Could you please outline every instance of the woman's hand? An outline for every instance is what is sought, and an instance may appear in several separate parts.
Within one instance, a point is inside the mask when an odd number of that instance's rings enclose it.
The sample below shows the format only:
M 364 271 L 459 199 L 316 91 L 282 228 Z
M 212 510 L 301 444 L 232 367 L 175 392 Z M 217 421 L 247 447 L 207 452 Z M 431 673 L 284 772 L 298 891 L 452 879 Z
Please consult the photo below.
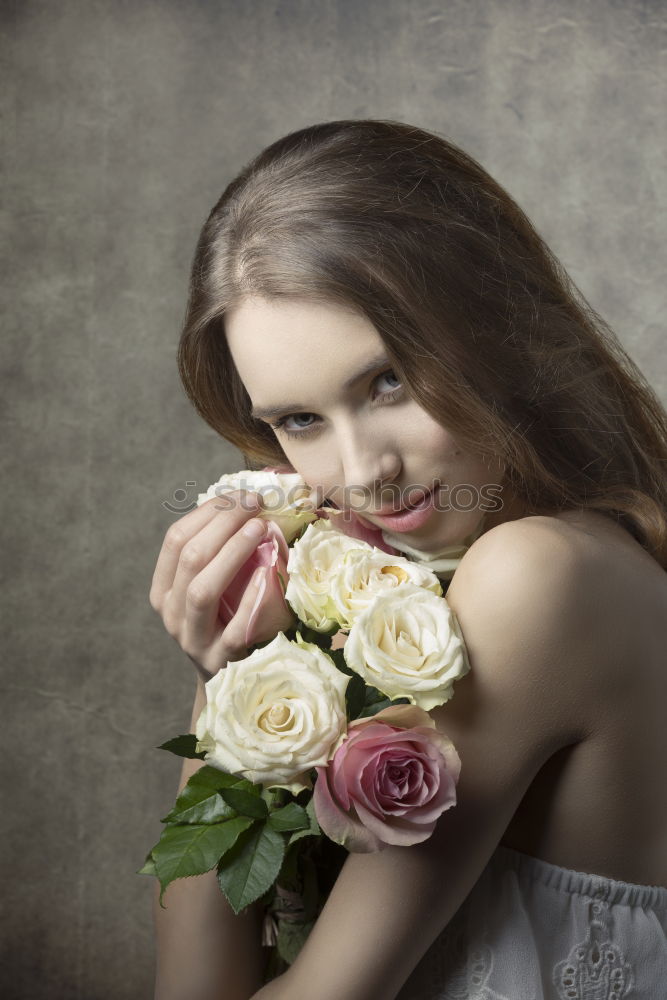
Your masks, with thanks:
M 151 606 L 161 617 L 166 629 L 192 661 L 204 683 L 230 662 L 247 656 L 246 638 L 250 617 L 264 583 L 261 573 L 271 572 L 267 567 L 257 570 L 244 591 L 235 613 L 224 627 L 219 616 L 220 598 L 267 535 L 269 523 L 255 516 L 261 509 L 261 498 L 248 490 L 225 494 L 225 504 L 221 505 L 219 497 L 213 498 L 182 517 L 168 529 L 157 561 L 149 597 Z M 254 620 L 252 640 L 258 642 L 271 639 L 294 623 L 295 618 L 276 588 L 268 588 Z

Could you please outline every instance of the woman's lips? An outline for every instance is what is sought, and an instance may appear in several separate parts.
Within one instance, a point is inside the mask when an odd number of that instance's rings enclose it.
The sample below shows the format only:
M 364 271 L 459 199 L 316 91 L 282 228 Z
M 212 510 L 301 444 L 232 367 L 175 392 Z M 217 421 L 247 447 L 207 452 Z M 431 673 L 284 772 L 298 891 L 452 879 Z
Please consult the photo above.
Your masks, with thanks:
M 395 513 L 377 514 L 373 515 L 379 525 L 375 522 L 365 521 L 372 526 L 378 527 L 396 532 L 411 532 L 419 529 L 429 518 L 433 511 L 433 492 L 429 491 L 416 503 L 407 508 Z M 363 520 L 362 515 L 356 514 Z

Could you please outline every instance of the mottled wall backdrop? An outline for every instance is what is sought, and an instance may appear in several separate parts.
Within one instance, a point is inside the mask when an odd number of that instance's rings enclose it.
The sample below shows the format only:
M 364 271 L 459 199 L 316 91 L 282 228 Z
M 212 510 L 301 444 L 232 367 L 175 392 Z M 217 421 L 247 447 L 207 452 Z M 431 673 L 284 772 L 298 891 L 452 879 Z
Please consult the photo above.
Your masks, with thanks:
M 9 1000 L 135 1000 L 152 995 L 151 879 L 136 875 L 173 799 L 179 772 L 177 759 L 152 748 L 188 726 L 194 683 L 192 667 L 148 604 L 149 587 L 163 535 L 174 518 L 162 501 L 187 503 L 241 460 L 193 412 L 178 383 L 175 353 L 185 301 L 188 269 L 198 228 L 228 179 L 259 149 L 285 132 L 324 119 L 371 116 L 406 120 L 442 133 L 478 158 L 519 201 L 595 307 L 606 317 L 666 402 L 665 316 L 665 127 L 667 4 L 659 0 L 147 0 L 2 0 L 6 76 L 3 82 L 6 246 L 3 410 L 4 567 L 3 806 L 1 992 Z

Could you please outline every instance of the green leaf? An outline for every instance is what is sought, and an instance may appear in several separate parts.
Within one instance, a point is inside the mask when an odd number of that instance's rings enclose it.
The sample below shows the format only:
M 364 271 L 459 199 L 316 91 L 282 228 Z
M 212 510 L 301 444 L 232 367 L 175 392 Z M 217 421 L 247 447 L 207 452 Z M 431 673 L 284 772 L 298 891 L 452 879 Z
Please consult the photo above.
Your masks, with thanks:
M 348 666 L 344 656 L 344 649 L 339 648 L 337 649 L 333 649 L 328 651 L 337 668 L 349 676 L 359 676 Z
M 377 688 L 370 685 L 366 685 L 365 705 L 368 706 L 379 702 L 383 702 L 389 700 L 387 695 L 386 695 Z
M 190 823 L 214 823 L 236 816 L 236 811 L 219 794 L 222 788 L 229 789 L 247 784 L 246 779 L 232 775 L 210 766 L 205 766 L 191 776 L 179 795 L 174 806 L 168 815 L 162 819 L 163 823 L 179 824 Z
M 263 895 L 273 884 L 280 870 L 285 852 L 285 838 L 265 823 L 256 825 L 235 843 L 234 847 L 223 857 L 218 866 L 218 882 L 222 891 L 236 914 Z
M 268 821 L 270 826 L 275 830 L 284 832 L 304 829 L 310 827 L 310 819 L 305 809 L 296 803 L 292 802 L 277 810 L 271 813 Z
M 344 657 L 344 648 L 334 650 L 328 650 L 328 654 L 332 659 L 336 667 L 350 678 L 345 693 L 347 714 L 350 720 L 358 718 L 363 712 L 368 690 L 369 690 L 362 677 L 349 667 Z
M 318 835 L 322 832 L 316 817 L 313 797 L 312 796 L 305 808 L 309 818 L 311 826 L 311 830 L 313 834 Z
M 220 791 L 221 795 L 230 807 L 240 814 L 255 819 L 265 819 L 269 812 L 267 803 L 260 795 L 261 790 L 260 786 L 250 786 L 254 791 L 244 788 L 227 788 Z
M 240 835 L 252 825 L 253 821 L 246 817 L 239 816 L 217 824 L 195 825 L 196 824 L 167 826 L 152 852 L 161 886 L 160 905 L 162 905 L 162 897 L 168 885 L 176 879 L 205 873 L 214 867 L 220 860 L 235 844 Z
M 406 704 L 410 704 L 409 698 L 403 697 L 395 699 L 390 699 L 377 689 L 373 687 L 368 687 L 365 703 L 357 718 L 363 718 L 370 717 L 376 714 L 380 711 L 392 705 Z
M 144 865 L 135 873 L 140 874 L 157 876 L 157 870 L 153 856 L 152 851 L 147 854 Z
M 346 708 L 349 719 L 353 720 L 359 717 L 362 713 L 364 709 L 366 688 L 363 680 L 359 675 L 353 674 L 349 681 L 345 692 Z
M 169 740 L 156 748 L 166 750 L 179 756 L 194 759 L 205 759 L 205 752 L 197 752 L 195 748 L 197 740 L 196 734 L 184 734 Z
M 304 808 L 309 821 L 309 828 L 299 830 L 291 834 L 288 841 L 288 847 L 297 841 L 304 837 L 311 836 L 316 836 L 321 834 L 321 829 L 317 821 L 312 796 Z
M 292 800 L 292 794 L 285 788 L 275 786 L 262 789 L 261 796 L 272 811 L 278 810 Z
M 282 865 L 276 880 L 282 887 L 292 891 L 300 891 L 301 887 L 298 863 L 299 859 L 299 848 L 288 844 L 285 854 Z M 273 896 L 275 900 L 275 892 Z

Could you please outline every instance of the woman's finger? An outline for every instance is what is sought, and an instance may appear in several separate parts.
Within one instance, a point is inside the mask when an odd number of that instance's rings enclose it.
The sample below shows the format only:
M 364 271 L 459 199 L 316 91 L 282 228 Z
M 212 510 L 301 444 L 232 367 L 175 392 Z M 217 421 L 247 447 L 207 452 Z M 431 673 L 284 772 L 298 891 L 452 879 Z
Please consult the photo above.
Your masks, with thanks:
M 220 598 L 244 565 L 251 557 L 266 534 L 266 522 L 253 517 L 225 541 L 223 537 L 216 542 L 216 535 L 203 541 L 202 545 L 212 544 L 215 553 L 197 574 L 192 577 L 192 567 L 181 572 L 180 563 L 173 591 L 173 600 L 176 607 L 184 609 L 187 642 L 196 648 L 204 647 L 212 640 L 219 627 L 218 615 Z
M 184 547 L 188 544 L 206 527 L 213 522 L 221 525 L 223 521 L 228 524 L 227 533 L 231 533 L 239 527 L 243 520 L 251 517 L 257 512 L 252 507 L 259 503 L 258 495 L 247 491 L 245 498 L 241 490 L 211 499 L 175 522 L 166 533 L 155 568 L 149 598 L 152 607 L 157 611 L 161 611 L 167 596 L 172 590 Z M 221 512 L 237 513 L 237 517 L 230 526 L 227 518 L 216 520 Z
M 171 525 L 165 535 L 158 557 L 154 571 L 149 596 L 150 604 L 156 611 L 160 611 L 164 600 L 172 586 L 183 546 L 193 537 L 217 514 L 212 500 L 187 513 Z
M 210 575 L 207 571 L 213 560 L 219 556 L 228 542 L 236 537 L 245 524 L 258 520 L 251 511 L 231 510 L 210 519 L 195 536 L 189 539 L 182 548 L 169 596 L 171 604 L 180 609 L 185 609 L 187 596 L 192 586 L 196 604 L 198 602 L 196 592 L 210 583 Z M 226 586 L 226 577 L 232 579 L 244 561 L 242 542 L 246 541 L 245 549 L 250 555 L 258 537 L 262 537 L 266 529 L 266 521 L 259 520 L 263 532 L 239 536 L 235 545 L 225 549 L 228 558 L 234 564 L 223 568 L 223 580 L 217 579 L 214 583 L 223 583 L 221 594 Z M 215 576 L 220 577 L 220 568 Z

